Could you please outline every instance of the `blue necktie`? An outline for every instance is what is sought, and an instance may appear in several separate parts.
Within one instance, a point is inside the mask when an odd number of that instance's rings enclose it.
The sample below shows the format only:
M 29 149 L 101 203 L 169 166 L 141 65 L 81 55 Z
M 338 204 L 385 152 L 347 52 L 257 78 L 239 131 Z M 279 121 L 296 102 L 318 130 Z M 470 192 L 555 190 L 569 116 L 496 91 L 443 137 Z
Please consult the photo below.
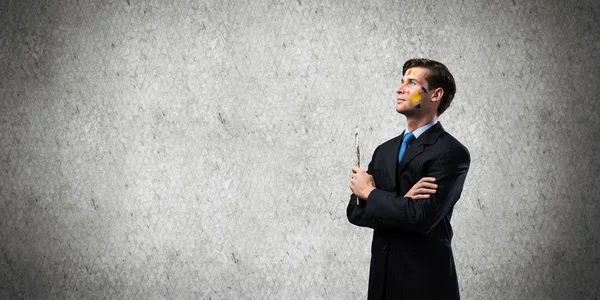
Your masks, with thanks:
M 403 140 L 398 157 L 398 162 L 401 162 L 404 155 L 410 144 L 415 138 L 414 134 L 410 132 L 409 132 L 405 134 Z

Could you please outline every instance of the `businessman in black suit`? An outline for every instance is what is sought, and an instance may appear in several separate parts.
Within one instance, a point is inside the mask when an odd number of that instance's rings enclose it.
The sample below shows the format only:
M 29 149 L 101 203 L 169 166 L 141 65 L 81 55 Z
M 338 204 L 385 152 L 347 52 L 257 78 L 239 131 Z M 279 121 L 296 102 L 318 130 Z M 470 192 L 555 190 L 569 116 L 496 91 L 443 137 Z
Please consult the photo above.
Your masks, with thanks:
M 407 127 L 402 134 L 377 147 L 366 172 L 360 168 L 354 167 L 350 187 L 353 193 L 347 206 L 347 217 L 353 225 L 374 228 L 368 295 L 369 300 L 390 299 L 460 299 L 459 291 L 451 244 L 453 232 L 450 222 L 454 206 L 461 194 L 470 163 L 470 155 L 466 147 L 443 129 L 437 118 L 449 107 L 456 90 L 454 79 L 447 67 L 436 61 L 425 59 L 411 59 L 404 64 L 402 81 L 397 91 L 396 111 L 406 117 Z

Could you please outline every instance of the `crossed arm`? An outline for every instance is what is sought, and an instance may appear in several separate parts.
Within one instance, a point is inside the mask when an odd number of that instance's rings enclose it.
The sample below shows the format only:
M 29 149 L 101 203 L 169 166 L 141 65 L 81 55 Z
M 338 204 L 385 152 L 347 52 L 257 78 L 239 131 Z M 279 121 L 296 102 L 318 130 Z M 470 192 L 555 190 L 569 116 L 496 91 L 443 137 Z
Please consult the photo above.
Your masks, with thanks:
M 452 208 L 460 196 L 470 163 L 470 157 L 468 151 L 461 147 L 455 147 L 440 155 L 431 166 L 427 175 L 413 186 L 408 193 L 403 196 L 390 192 L 375 188 L 373 177 L 363 170 L 354 167 L 350 188 L 353 192 L 347 210 L 347 215 L 350 222 L 356 225 L 374 228 L 379 227 L 396 227 L 425 234 L 429 233 Z M 357 195 L 362 200 L 355 204 Z M 435 185 L 432 181 L 431 177 L 435 179 Z M 369 169 L 373 166 L 369 164 Z

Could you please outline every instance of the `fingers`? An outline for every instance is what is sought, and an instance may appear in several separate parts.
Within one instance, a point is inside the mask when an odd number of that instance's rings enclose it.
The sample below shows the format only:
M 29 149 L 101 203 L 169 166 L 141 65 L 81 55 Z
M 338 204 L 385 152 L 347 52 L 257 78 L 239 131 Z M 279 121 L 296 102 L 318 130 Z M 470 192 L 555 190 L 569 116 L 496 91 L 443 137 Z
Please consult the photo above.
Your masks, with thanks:
M 437 189 L 438 187 L 438 185 L 436 184 L 430 183 L 424 182 L 426 183 L 419 183 L 414 186 L 417 188 L 422 188 Z
M 416 193 L 419 194 L 434 194 L 438 191 L 436 189 L 420 188 L 416 190 Z
M 409 192 L 404 196 L 414 199 L 426 199 L 430 198 L 430 195 L 436 193 L 436 190 L 426 189 L 417 189 L 417 190 Z
M 353 168 L 352 166 L 352 172 L 355 173 L 360 173 L 365 172 L 364 170 L 358 167 L 354 166 Z
M 434 183 L 432 183 L 436 181 L 437 180 L 433 177 L 424 177 L 420 180 L 413 186 L 416 188 L 424 188 L 437 189 L 438 187 L 438 185 Z
M 404 196 L 414 199 L 426 199 L 430 198 L 430 195 L 438 193 L 437 192 L 437 185 L 429 183 L 418 183 Z
M 437 180 L 433 177 L 424 177 L 417 183 L 433 182 L 434 182 Z
M 408 197 L 412 199 L 426 199 L 430 198 L 430 194 L 420 193 L 414 193 L 410 192 L 405 195 L 405 197 Z

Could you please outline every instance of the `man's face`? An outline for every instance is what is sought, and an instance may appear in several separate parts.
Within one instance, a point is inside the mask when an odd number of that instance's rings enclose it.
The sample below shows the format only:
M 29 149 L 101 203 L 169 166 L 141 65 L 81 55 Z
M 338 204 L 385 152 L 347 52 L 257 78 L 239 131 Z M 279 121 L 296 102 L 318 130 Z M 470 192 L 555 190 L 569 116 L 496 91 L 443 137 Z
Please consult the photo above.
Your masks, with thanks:
M 401 80 L 401 84 L 397 90 L 397 101 L 396 108 L 397 112 L 408 116 L 411 115 L 421 115 L 430 110 L 432 106 L 430 92 L 428 89 L 428 85 L 425 79 L 427 75 L 428 70 L 420 67 L 415 67 L 407 70 Z

